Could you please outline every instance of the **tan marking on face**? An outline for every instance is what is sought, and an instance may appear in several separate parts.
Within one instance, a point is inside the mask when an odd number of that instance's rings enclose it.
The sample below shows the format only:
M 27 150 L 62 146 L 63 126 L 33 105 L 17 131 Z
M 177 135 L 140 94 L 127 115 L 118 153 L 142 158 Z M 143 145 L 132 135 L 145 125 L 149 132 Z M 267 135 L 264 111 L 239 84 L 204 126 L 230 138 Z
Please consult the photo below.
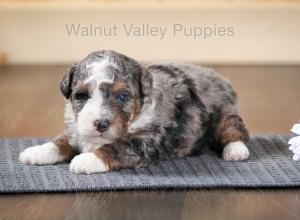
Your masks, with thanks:
M 123 90 L 127 88 L 127 84 L 123 81 L 117 81 L 113 84 L 111 92 L 114 94 L 118 92 L 119 91 Z
M 95 86 L 96 86 L 94 82 L 88 82 L 83 84 L 79 87 L 84 91 L 92 92 L 95 88 Z
M 122 135 L 127 128 L 126 126 L 127 124 L 126 120 L 124 116 L 121 112 L 118 112 L 116 117 L 114 119 L 111 124 L 111 129 L 112 129 L 117 132 L 117 135 L 120 136 Z
M 86 92 L 90 91 L 91 87 L 90 89 L 91 85 L 91 83 L 83 83 L 79 85 L 76 89 L 78 92 L 78 90 L 83 91 L 88 91 Z
M 135 108 L 133 112 L 130 117 L 129 122 L 128 120 L 128 124 L 132 123 L 140 113 L 142 108 L 142 103 L 140 98 L 137 98 L 135 101 Z
M 53 141 L 58 148 L 60 153 L 60 154 L 64 156 L 65 160 L 69 160 L 73 158 L 77 152 L 75 151 L 73 147 L 69 145 L 68 138 L 67 139 L 66 135 L 61 135 L 57 137 L 56 137 Z

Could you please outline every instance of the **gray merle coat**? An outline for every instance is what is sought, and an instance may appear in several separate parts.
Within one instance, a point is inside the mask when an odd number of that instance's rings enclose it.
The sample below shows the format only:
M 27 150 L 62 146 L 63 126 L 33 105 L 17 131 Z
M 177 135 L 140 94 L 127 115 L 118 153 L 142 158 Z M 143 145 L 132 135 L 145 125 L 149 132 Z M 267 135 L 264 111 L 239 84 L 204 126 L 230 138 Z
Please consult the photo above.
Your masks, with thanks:
M 77 173 L 90 173 L 103 172 L 114 169 L 138 167 L 145 166 L 163 159 L 182 157 L 198 153 L 203 147 L 208 146 L 212 148 L 226 160 L 242 160 L 248 158 L 249 152 L 245 144 L 248 140 L 248 133 L 242 120 L 238 113 L 237 96 L 229 82 L 213 70 L 196 65 L 168 63 L 143 66 L 133 59 L 113 51 L 98 51 L 90 54 L 85 58 L 71 66 L 61 82 L 61 90 L 66 99 L 66 107 L 65 111 L 66 129 L 64 134 L 45 144 L 28 148 L 20 154 L 20 161 L 27 164 L 48 164 L 71 160 L 70 171 Z

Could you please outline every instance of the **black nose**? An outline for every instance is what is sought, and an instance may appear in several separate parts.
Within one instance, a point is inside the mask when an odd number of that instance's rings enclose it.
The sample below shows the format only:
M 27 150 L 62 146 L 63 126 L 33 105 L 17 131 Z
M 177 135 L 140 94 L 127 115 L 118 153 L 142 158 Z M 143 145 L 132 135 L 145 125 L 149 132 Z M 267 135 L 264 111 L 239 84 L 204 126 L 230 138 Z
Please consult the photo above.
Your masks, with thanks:
M 107 131 L 110 125 L 110 122 L 109 121 L 105 119 L 106 120 L 97 120 L 94 122 L 94 126 L 96 127 L 99 132 L 103 132 Z

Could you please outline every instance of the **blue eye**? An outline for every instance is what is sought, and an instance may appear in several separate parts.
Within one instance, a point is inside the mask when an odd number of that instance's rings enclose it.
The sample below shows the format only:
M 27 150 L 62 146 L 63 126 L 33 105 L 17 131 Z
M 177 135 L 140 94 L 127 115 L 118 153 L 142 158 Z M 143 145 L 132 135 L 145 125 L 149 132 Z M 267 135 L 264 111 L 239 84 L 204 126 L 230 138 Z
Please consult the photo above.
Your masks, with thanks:
M 116 96 L 116 100 L 121 103 L 124 103 L 128 101 L 128 95 L 123 93 L 120 94 Z

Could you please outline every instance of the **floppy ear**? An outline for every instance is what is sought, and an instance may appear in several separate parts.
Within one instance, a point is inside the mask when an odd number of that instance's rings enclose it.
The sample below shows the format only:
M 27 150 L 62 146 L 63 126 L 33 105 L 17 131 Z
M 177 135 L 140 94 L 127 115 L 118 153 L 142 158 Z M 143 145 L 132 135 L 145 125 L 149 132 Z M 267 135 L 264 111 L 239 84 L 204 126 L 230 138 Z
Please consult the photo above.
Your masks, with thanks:
M 76 70 L 77 65 L 76 63 L 72 65 L 65 74 L 63 78 L 63 79 L 60 84 L 60 88 L 62 93 L 65 97 L 67 99 L 69 99 L 70 96 L 72 91 L 71 84 L 72 86 L 73 77 L 74 73 Z
M 152 90 L 152 85 L 153 79 L 151 73 L 149 72 L 145 69 L 143 69 L 142 72 L 142 74 L 140 78 L 140 85 L 141 91 L 144 97 L 145 96 L 149 96 L 151 94 Z

